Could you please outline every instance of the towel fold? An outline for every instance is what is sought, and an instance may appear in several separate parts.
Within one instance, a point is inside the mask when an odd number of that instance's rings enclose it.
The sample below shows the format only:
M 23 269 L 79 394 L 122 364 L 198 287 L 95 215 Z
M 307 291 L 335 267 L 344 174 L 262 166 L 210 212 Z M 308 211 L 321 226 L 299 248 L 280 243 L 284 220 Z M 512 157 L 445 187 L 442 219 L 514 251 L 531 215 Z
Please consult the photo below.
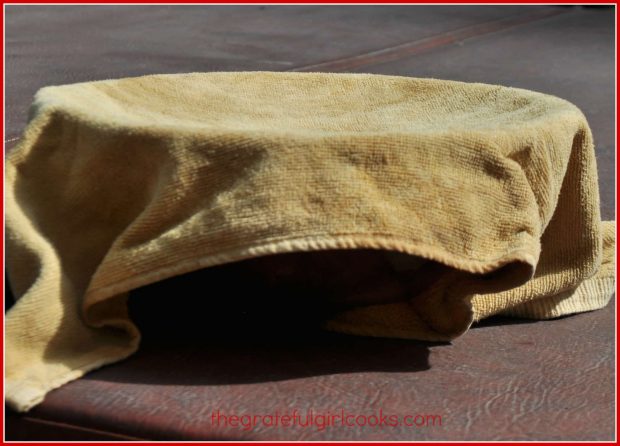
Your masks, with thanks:
M 128 316 L 127 301 L 130 290 L 204 268 L 276 254 L 338 250 L 382 250 L 393 269 L 423 278 L 392 292 L 403 294 L 387 303 L 367 303 L 344 309 L 328 321 L 325 328 L 351 334 L 448 341 L 466 332 L 472 322 L 496 314 L 544 319 L 604 307 L 614 291 L 615 222 L 601 222 L 593 139 L 585 117 L 573 104 L 555 97 L 525 90 L 484 84 L 360 74 L 242 72 L 148 76 L 42 88 L 35 97 L 27 127 L 17 148 L 7 157 L 5 178 L 7 271 L 16 302 L 6 315 L 6 401 L 15 410 L 26 411 L 43 400 L 45 393 L 93 369 L 125 358 L 137 350 L 141 334 Z M 222 292 L 204 283 L 204 299 L 222 299 Z M 342 261 L 342 272 L 352 267 Z

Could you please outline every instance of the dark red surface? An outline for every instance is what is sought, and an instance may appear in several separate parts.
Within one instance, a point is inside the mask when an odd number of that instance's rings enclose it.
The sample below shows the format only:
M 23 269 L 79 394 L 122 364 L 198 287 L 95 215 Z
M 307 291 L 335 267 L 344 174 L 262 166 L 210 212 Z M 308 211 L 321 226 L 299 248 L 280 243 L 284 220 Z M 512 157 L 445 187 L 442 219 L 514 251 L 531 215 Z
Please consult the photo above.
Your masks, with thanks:
M 141 439 L 374 440 L 612 440 L 614 435 L 614 307 L 549 321 L 530 321 L 496 318 L 481 323 L 453 342 L 444 344 L 344 336 L 313 331 L 307 323 L 292 324 L 257 310 L 241 317 L 232 303 L 219 306 L 220 312 L 193 305 L 178 282 L 167 283 L 168 299 L 187 312 L 171 311 L 165 300 L 152 300 L 148 316 L 140 304 L 150 292 L 147 288 L 131 296 L 132 309 L 146 336 L 140 352 L 127 360 L 101 369 L 50 393 L 45 402 L 24 416 L 10 413 L 7 422 L 7 439 Z M 7 11 L 7 148 L 13 147 L 25 123 L 27 107 L 39 86 L 154 73 L 220 70 L 309 70 L 322 68 L 497 83 L 552 93 L 576 103 L 588 117 L 597 145 L 603 217 L 614 219 L 614 151 L 613 9 L 502 6 L 498 7 L 271 7 L 52 7 L 8 6 Z M 369 415 L 380 410 L 389 415 L 430 414 L 442 416 L 442 425 L 423 427 L 329 427 L 325 429 L 258 426 L 251 430 L 213 425 L 212 412 L 247 415 L 289 412 L 293 410 Z M 287 314 L 311 316 L 301 304 L 286 306 L 273 303 L 266 307 Z
M 232 333 L 215 333 L 206 326 L 203 338 L 176 336 L 169 340 L 146 341 L 139 353 L 125 362 L 101 369 L 50 394 L 45 402 L 27 415 L 33 419 L 63 422 L 100 431 L 148 439 L 257 439 L 341 440 L 400 439 L 420 440 L 499 439 L 524 440 L 535 438 L 548 440 L 610 438 L 613 432 L 613 351 L 608 338 L 613 322 L 613 308 L 547 322 L 521 322 L 497 319 L 482 325 L 449 344 L 436 344 L 397 340 L 362 338 L 319 333 L 300 335 L 270 327 L 270 335 L 229 327 Z M 366 428 L 333 427 L 320 432 L 312 428 L 259 427 L 250 431 L 213 425 L 212 412 L 247 414 L 285 413 L 293 410 L 333 412 L 343 409 L 353 414 L 371 414 L 380 410 L 389 414 L 436 414 L 442 416 L 442 425 L 419 428 L 404 427 Z

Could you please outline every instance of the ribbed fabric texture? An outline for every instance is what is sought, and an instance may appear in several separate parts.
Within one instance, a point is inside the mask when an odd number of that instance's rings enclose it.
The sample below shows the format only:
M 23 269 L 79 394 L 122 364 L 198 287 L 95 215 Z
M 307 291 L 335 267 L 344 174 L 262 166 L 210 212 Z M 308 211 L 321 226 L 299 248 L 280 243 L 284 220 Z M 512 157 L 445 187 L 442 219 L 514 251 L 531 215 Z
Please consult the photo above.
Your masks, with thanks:
M 614 291 L 614 222 L 601 222 L 593 139 L 585 117 L 575 106 L 559 98 L 520 89 L 428 79 L 356 74 L 245 72 L 150 76 L 43 88 L 36 94 L 28 126 L 17 148 L 8 156 L 6 170 L 7 271 L 17 302 L 6 317 L 6 400 L 15 410 L 26 411 L 41 401 L 47 392 L 95 368 L 125 358 L 138 349 L 140 334 L 128 317 L 127 298 L 131 289 L 206 267 L 269 254 L 330 249 L 375 249 L 405 253 L 443 264 L 442 275 L 429 286 L 395 303 L 361 306 L 343 312 L 328 322 L 325 328 L 353 334 L 447 341 L 466 332 L 472 322 L 497 313 L 542 319 L 604 307 Z

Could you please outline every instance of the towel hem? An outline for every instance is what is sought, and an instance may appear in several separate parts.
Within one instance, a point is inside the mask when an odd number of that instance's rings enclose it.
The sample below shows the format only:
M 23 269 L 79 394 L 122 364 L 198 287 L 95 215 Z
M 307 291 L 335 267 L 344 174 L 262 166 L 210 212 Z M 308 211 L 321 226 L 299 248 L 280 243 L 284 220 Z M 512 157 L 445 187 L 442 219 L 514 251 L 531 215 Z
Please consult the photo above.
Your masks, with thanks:
M 466 259 L 440 251 L 422 243 L 407 241 L 401 239 L 382 236 L 370 236 L 363 234 L 348 234 L 335 236 L 317 236 L 295 237 L 270 242 L 182 260 L 148 272 L 140 273 L 111 285 L 92 288 L 86 291 L 83 308 L 85 309 L 112 296 L 176 276 L 185 274 L 205 268 L 267 255 L 335 249 L 381 249 L 402 252 L 442 263 L 446 266 L 472 273 L 485 274 L 513 262 L 522 262 L 530 265 L 532 277 L 538 259 L 530 253 L 540 251 L 540 247 L 536 242 L 523 243 L 521 247 L 512 250 L 499 257 L 485 261 Z M 127 264 L 118 268 L 125 269 Z

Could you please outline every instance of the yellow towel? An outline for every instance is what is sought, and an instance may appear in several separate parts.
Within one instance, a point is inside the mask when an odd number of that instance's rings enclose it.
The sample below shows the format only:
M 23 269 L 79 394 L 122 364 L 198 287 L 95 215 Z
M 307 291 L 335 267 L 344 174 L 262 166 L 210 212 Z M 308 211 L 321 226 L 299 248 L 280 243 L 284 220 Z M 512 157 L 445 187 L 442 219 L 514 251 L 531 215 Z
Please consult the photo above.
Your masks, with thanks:
M 446 341 L 464 333 L 474 320 L 500 313 L 544 319 L 604 307 L 614 290 L 614 222 L 601 222 L 593 139 L 585 117 L 574 105 L 555 97 L 525 90 L 482 84 L 362 74 L 244 72 L 161 75 L 42 88 L 35 97 L 28 125 L 18 146 L 8 157 L 6 168 L 7 270 L 17 302 L 6 317 L 6 398 L 11 407 L 24 412 L 40 402 L 47 392 L 102 365 L 123 359 L 137 350 L 140 334 L 127 315 L 127 295 L 131 289 L 210 266 L 277 253 L 339 249 L 366 249 L 405 253 L 440 265 L 434 281 L 397 302 L 360 306 L 342 312 L 327 323 L 327 329 L 356 334 Z

